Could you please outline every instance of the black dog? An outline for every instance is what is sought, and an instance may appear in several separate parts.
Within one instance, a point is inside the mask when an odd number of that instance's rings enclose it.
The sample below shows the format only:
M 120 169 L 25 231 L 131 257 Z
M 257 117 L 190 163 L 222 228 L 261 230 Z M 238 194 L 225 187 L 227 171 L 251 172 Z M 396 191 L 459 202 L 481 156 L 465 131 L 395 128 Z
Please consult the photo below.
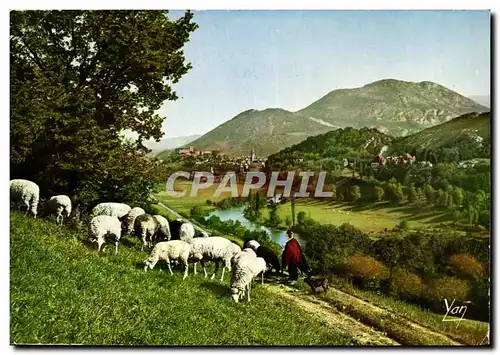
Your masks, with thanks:
M 267 265 L 268 264 L 272 266 L 273 267 L 269 270 L 275 269 L 279 274 L 280 270 L 280 264 L 278 256 L 271 249 L 264 246 L 259 246 L 256 251 L 257 257 L 261 257 L 265 260 Z

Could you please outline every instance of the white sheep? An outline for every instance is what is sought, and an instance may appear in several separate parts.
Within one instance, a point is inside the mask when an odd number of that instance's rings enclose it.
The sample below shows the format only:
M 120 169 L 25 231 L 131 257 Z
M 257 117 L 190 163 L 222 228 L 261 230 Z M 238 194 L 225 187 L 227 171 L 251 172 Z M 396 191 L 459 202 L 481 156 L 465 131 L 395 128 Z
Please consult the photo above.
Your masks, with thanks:
M 232 266 L 238 261 L 241 256 L 250 254 L 251 255 L 256 258 L 257 256 L 255 251 L 251 248 L 245 248 L 234 254 L 231 260 L 231 264 Z
M 129 205 L 121 203 L 109 202 L 104 202 L 106 203 L 101 203 L 95 206 L 92 210 L 91 216 L 94 217 L 100 215 L 104 215 L 113 216 L 119 218 L 121 218 L 127 214 L 131 209 Z
M 133 232 L 135 219 L 140 215 L 146 214 L 145 213 L 145 212 L 142 208 L 138 207 L 135 207 L 130 209 L 126 215 L 122 217 L 123 222 L 125 225 L 125 231 L 127 234 L 131 234 Z
M 162 239 L 168 241 L 171 239 L 171 235 L 170 231 L 169 222 L 166 218 L 160 215 L 153 215 L 159 226 L 157 233 Z
M 117 217 L 104 215 L 98 215 L 100 216 L 93 217 L 90 223 L 89 233 L 90 232 L 89 238 L 91 242 L 97 243 L 98 247 L 98 251 L 100 251 L 102 246 L 105 242 L 106 237 L 111 237 L 114 239 L 115 247 L 115 256 L 118 251 L 118 243 L 121 237 L 122 232 L 121 223 Z
M 180 226 L 179 233 L 180 240 L 182 240 L 188 242 L 188 243 L 194 238 L 195 232 L 194 226 L 190 223 L 189 222 L 185 222 Z
M 234 243 L 227 239 L 222 237 L 214 236 L 216 237 L 200 238 L 195 238 L 190 241 L 191 247 L 190 258 L 194 263 L 194 273 L 196 276 L 196 263 L 201 262 L 206 279 L 207 273 L 204 262 L 209 261 L 213 261 L 217 264 L 211 279 L 214 279 L 218 269 L 219 261 L 224 261 L 221 278 L 222 282 L 226 268 L 231 272 L 231 261 L 235 248 L 233 247 Z
M 14 179 L 10 181 L 10 197 L 11 201 L 16 201 L 20 200 L 24 202 L 27 207 L 26 210 L 26 215 L 30 210 L 33 215 L 36 219 L 40 192 L 39 186 L 35 183 L 31 181 L 22 179 Z
M 242 255 L 233 266 L 233 272 L 232 270 L 230 285 L 231 295 L 236 304 L 244 296 L 245 292 L 248 292 L 248 302 L 250 302 L 251 284 L 253 279 L 260 273 L 262 276 L 262 285 L 264 282 L 264 274 L 266 270 L 266 263 L 264 259 L 259 257 L 255 257 L 249 253 L 246 253 L 246 255 Z
M 156 219 L 152 216 L 148 214 L 139 215 L 135 220 L 134 225 L 135 236 L 136 234 L 140 238 L 142 243 L 141 246 L 141 250 L 142 252 L 144 247 L 152 247 L 153 245 L 155 236 L 159 228 L 159 225 Z
M 58 225 L 62 225 L 64 216 L 69 217 L 71 213 L 72 209 L 72 205 L 71 200 L 68 196 L 64 195 L 58 195 L 50 198 L 46 205 L 46 212 L 50 214 L 56 212 L 56 222 Z
M 167 241 L 156 244 L 151 253 L 151 254 L 144 262 L 145 266 L 144 269 L 146 272 L 148 268 L 153 269 L 156 264 L 160 260 L 166 260 L 169 270 L 172 276 L 173 274 L 171 267 L 171 261 L 177 261 L 182 262 L 185 267 L 185 270 L 183 280 L 187 277 L 188 273 L 188 260 L 190 253 L 191 248 L 190 244 L 184 241 L 178 240 L 174 240 L 170 241 Z

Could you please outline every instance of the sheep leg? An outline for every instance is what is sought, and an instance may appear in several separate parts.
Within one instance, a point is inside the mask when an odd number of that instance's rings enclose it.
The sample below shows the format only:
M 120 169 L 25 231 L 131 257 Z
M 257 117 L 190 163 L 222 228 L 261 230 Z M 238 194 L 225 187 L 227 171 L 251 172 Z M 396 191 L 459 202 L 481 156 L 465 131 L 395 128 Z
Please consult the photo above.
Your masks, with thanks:
M 183 281 L 188 275 L 188 264 L 189 263 L 185 262 L 185 272 L 183 277 Z
M 170 262 L 168 262 L 167 265 L 169 270 L 171 274 L 172 276 L 173 274 L 173 272 L 171 268 Z
M 251 280 L 248 285 L 248 302 L 250 302 L 250 298 L 251 286 Z
M 196 267 L 197 263 L 196 261 L 193 265 L 194 273 L 195 276 L 197 274 Z
M 224 275 L 225 271 L 225 267 L 224 265 L 222 269 L 221 282 L 223 282 Z
M 118 241 L 115 241 L 115 255 L 117 255 L 118 251 Z
M 204 273 L 204 278 L 206 279 L 208 275 L 206 269 L 205 265 L 202 260 L 201 263 Z
M 262 279 L 262 286 L 264 283 L 264 273 L 263 271 L 261 275 Z
M 219 261 L 215 261 L 215 266 L 216 264 L 215 269 L 213 275 L 212 274 L 211 279 L 214 279 L 218 270 L 219 266 Z

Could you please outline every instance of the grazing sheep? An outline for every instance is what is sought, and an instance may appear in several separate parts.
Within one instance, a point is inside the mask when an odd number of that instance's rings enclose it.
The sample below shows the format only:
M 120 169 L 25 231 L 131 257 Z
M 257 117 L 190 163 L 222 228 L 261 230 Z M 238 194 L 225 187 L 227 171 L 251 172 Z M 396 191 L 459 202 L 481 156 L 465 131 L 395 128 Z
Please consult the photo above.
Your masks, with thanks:
M 56 223 L 61 226 L 63 223 L 64 213 L 68 217 L 70 216 L 72 209 L 72 205 L 71 201 L 69 197 L 65 195 L 58 195 L 50 198 L 46 205 L 46 212 L 49 214 L 56 213 Z
M 113 216 L 119 218 L 121 218 L 127 214 L 132 208 L 126 204 L 121 203 L 109 202 L 105 203 L 101 203 L 95 206 L 92 210 L 91 216 L 94 217 L 100 215 L 104 215 Z
M 152 215 L 146 214 L 141 215 L 137 216 L 134 223 L 134 227 L 135 235 L 139 237 L 142 243 L 141 246 L 141 250 L 142 252 L 144 247 L 153 247 L 154 239 L 155 235 L 159 229 L 159 225 L 156 219 Z
M 260 245 L 261 244 L 254 240 L 249 240 L 245 242 L 244 247 L 245 248 L 251 248 L 255 250 L 260 246 Z
M 188 273 L 188 260 L 190 253 L 191 247 L 189 243 L 179 240 L 169 241 L 161 242 L 155 245 L 150 256 L 144 261 L 145 266 L 144 269 L 146 272 L 148 268 L 153 269 L 156 264 L 159 260 L 166 260 L 169 270 L 172 276 L 173 274 L 170 261 L 177 261 L 182 262 L 185 267 L 185 270 L 183 280 L 187 277 Z
M 280 270 L 280 262 L 278 257 L 274 251 L 267 247 L 263 246 L 259 246 L 255 251 L 257 255 L 257 257 L 261 257 L 265 260 L 267 264 L 271 265 L 271 267 L 269 270 L 275 269 L 279 274 Z
M 264 274 L 266 270 L 266 263 L 264 259 L 259 257 L 255 257 L 249 253 L 246 255 L 242 255 L 235 264 L 232 271 L 230 285 L 231 295 L 236 304 L 244 296 L 245 292 L 248 292 L 248 302 L 250 302 L 251 284 L 252 280 L 260 273 L 262 276 L 262 285 L 264 282 Z
M 153 215 L 153 216 L 159 225 L 159 228 L 157 232 L 157 236 L 154 238 L 158 241 L 168 241 L 171 239 L 171 235 L 170 231 L 169 222 L 166 218 L 160 215 Z
M 33 215 L 35 219 L 37 215 L 37 209 L 39 200 L 40 192 L 39 186 L 35 183 L 31 181 L 22 179 L 14 179 L 10 181 L 10 197 L 11 201 L 16 201 L 20 200 L 24 202 L 26 206 L 26 215 L 30 210 Z
M 122 230 L 122 226 L 120 220 L 116 217 L 112 216 L 100 215 L 99 216 L 93 217 L 90 223 L 89 233 L 90 232 L 89 238 L 91 242 L 97 243 L 98 247 L 98 251 L 100 251 L 102 246 L 105 242 L 105 238 L 110 236 L 114 239 L 115 245 L 115 256 L 118 251 L 118 243 L 121 237 Z
M 207 273 L 204 262 L 209 261 L 213 261 L 217 264 L 211 279 L 214 279 L 217 272 L 218 271 L 219 261 L 224 261 L 221 278 L 222 282 L 226 267 L 230 272 L 231 268 L 231 261 L 235 248 L 233 247 L 234 243 L 227 239 L 222 237 L 214 236 L 216 237 L 200 238 L 195 238 L 190 241 L 191 247 L 190 258 L 194 265 L 194 273 L 196 276 L 196 263 L 201 262 L 206 279 Z
M 130 209 L 126 215 L 122 217 L 123 222 L 125 227 L 125 231 L 127 234 L 131 234 L 133 232 L 135 219 L 140 215 L 146 214 L 145 213 L 145 212 L 142 208 L 138 207 L 135 207 Z
M 169 223 L 170 232 L 171 240 L 183 240 L 189 242 L 194 238 L 195 232 L 194 226 L 191 223 L 183 221 L 180 218 Z
M 231 265 L 233 266 L 238 260 L 241 256 L 250 254 L 252 256 L 256 258 L 257 256 L 255 252 L 252 248 L 246 248 L 233 255 L 232 259 L 231 260 Z

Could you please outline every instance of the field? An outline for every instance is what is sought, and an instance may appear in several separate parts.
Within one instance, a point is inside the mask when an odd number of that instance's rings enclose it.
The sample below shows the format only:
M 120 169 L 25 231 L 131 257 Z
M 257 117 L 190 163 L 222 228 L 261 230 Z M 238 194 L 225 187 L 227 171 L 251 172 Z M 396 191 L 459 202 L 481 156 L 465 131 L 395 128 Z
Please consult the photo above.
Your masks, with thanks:
M 308 216 L 321 223 L 326 224 L 340 225 L 344 223 L 349 223 L 365 232 L 379 232 L 385 228 L 392 229 L 405 219 L 413 230 L 422 227 L 436 227 L 442 224 L 451 224 L 451 219 L 447 211 L 431 206 L 420 206 L 416 204 L 407 204 L 399 206 L 395 206 L 385 202 L 354 205 L 349 203 L 332 201 L 325 199 L 297 199 L 296 204 L 296 213 L 303 211 Z M 214 185 L 206 189 L 199 190 L 197 197 L 189 197 L 190 183 L 186 182 L 178 182 L 175 190 L 187 190 L 186 196 L 181 198 L 171 197 L 164 191 L 157 194 L 158 199 L 177 211 L 188 215 L 191 208 L 198 205 L 206 212 L 215 208 L 206 204 L 207 199 L 217 201 L 230 196 L 230 193 L 224 193 L 218 198 L 212 196 L 218 186 Z M 286 228 L 286 218 L 291 216 L 290 202 L 278 207 L 279 215 L 282 220 L 281 227 Z M 264 218 L 269 218 L 269 210 L 265 207 L 262 211 Z M 237 190 L 241 192 L 242 185 L 239 185 Z
M 447 224 L 451 222 L 447 212 L 434 207 L 424 206 L 420 207 L 414 204 L 398 206 L 394 206 L 388 203 L 366 204 L 355 205 L 342 202 L 329 201 L 307 199 L 296 201 L 296 213 L 303 211 L 306 215 L 323 224 L 327 224 L 340 225 L 344 223 L 349 223 L 365 232 L 379 232 L 385 228 L 392 229 L 403 220 L 408 221 L 410 228 L 415 229 L 422 227 L 434 227 L 443 224 Z M 291 218 L 291 211 L 290 202 L 278 207 L 279 214 L 283 222 L 287 217 Z M 269 209 L 263 209 L 264 218 L 268 218 Z M 281 225 L 285 228 L 285 222 Z
M 227 275 L 224 284 L 216 280 L 204 280 L 201 274 L 191 275 L 183 282 L 181 271 L 174 269 L 174 276 L 156 269 L 145 273 L 142 262 L 147 256 L 146 252 L 139 252 L 137 239 L 125 239 L 120 244 L 118 257 L 113 256 L 113 247 L 108 247 L 102 255 L 87 247 L 82 240 L 83 236 L 72 233 L 64 228 L 60 230 L 51 222 L 11 212 L 10 323 L 10 343 L 49 344 L 83 344 L 102 345 L 106 344 L 191 345 L 283 345 L 346 345 L 355 343 L 352 339 L 340 334 L 309 314 L 301 312 L 284 300 L 274 297 L 256 282 L 252 294 L 252 302 L 236 304 L 230 299 Z

